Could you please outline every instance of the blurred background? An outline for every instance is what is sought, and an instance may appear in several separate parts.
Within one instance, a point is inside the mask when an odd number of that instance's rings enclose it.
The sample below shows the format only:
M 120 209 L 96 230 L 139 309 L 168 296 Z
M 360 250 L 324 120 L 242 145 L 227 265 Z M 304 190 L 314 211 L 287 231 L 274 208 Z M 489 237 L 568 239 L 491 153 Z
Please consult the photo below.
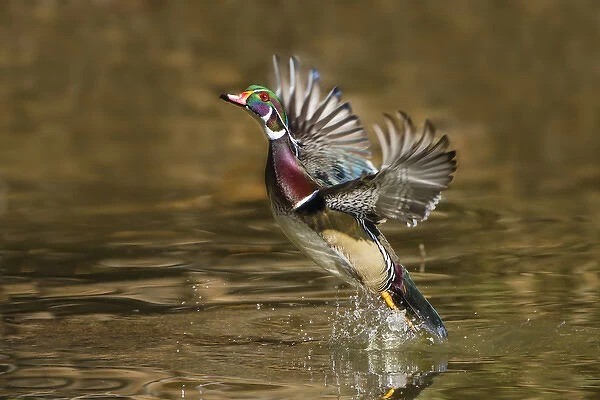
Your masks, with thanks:
M 588 398 L 599 390 L 597 359 L 600 355 L 599 329 L 600 147 L 600 3 L 593 1 L 296 1 L 6 1 L 0 7 L 0 160 L 0 334 L 0 394 L 29 396 L 113 393 L 177 399 L 187 389 L 187 398 L 255 397 L 302 396 L 379 397 L 391 387 L 407 388 L 398 398 L 479 398 L 480 390 L 493 390 L 500 397 Z M 238 92 L 253 83 L 271 84 L 271 54 L 297 55 L 305 67 L 318 67 L 325 87 L 339 86 L 366 127 L 381 121 L 381 113 L 402 109 L 419 125 L 428 117 L 457 149 L 459 168 L 438 212 L 425 224 L 410 231 L 391 223 L 383 229 L 449 325 L 452 342 L 441 350 L 416 344 L 415 357 L 398 359 L 398 352 L 365 350 L 364 342 L 329 331 L 348 316 L 338 310 L 355 308 L 354 292 L 301 257 L 276 230 L 270 216 L 262 179 L 267 143 L 257 124 L 241 112 L 217 99 L 220 92 Z M 93 373 L 114 384 L 104 387 Z M 426 266 L 418 246 L 427 248 Z M 321 312 L 323 320 L 307 323 Z
M 127 1 L 7 1 L 0 12 L 3 41 L 0 51 L 3 72 L 0 78 L 1 165 L 4 181 L 24 179 L 48 190 L 48 196 L 66 195 L 63 184 L 108 182 L 120 186 L 165 187 L 210 195 L 239 185 L 263 187 L 257 178 L 263 169 L 265 142 L 256 128 L 232 108 L 224 107 L 216 97 L 223 91 L 244 89 L 250 82 L 271 83 L 271 54 L 298 55 L 305 65 L 319 67 L 326 86 L 340 85 L 367 126 L 380 120 L 380 113 L 403 109 L 419 123 L 426 117 L 451 136 L 460 153 L 461 166 L 456 185 L 462 184 L 490 166 L 498 169 L 497 190 L 534 191 L 556 189 L 552 181 L 573 173 L 569 168 L 588 164 L 591 173 L 598 164 L 600 112 L 600 77 L 598 7 L 595 1 L 476 2 L 459 0 L 444 8 L 436 2 L 381 2 L 371 5 L 360 2 L 249 2 L 223 1 L 217 6 L 205 2 Z

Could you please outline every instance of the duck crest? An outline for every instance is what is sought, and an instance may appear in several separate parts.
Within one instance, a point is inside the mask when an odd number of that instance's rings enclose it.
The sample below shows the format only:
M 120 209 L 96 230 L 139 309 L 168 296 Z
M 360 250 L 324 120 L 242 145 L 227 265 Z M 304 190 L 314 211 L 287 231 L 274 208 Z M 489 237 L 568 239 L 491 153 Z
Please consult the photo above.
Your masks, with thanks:
M 290 208 L 319 188 L 308 174 L 304 168 L 300 163 L 292 146 L 294 146 L 286 134 L 280 138 L 269 141 L 269 151 L 265 174 L 267 187 L 270 198 L 286 208 Z

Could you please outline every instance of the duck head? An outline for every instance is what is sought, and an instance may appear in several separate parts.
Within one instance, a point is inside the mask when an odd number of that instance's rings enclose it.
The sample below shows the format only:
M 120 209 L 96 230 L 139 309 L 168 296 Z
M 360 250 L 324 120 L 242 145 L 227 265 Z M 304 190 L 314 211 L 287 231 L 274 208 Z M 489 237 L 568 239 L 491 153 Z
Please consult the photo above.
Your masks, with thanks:
M 287 123 L 287 118 L 281 102 L 277 95 L 268 88 L 258 85 L 251 85 L 244 91 L 238 94 L 222 94 L 220 98 L 232 104 L 245 108 L 254 118 L 258 120 L 269 140 L 275 140 L 280 138 L 288 132 Z

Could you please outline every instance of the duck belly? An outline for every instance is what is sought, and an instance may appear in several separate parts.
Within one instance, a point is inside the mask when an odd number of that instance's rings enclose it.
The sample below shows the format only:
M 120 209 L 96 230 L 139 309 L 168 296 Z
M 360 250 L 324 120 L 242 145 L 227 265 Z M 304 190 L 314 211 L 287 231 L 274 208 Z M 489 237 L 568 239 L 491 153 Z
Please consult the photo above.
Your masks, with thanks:
M 378 242 L 370 237 L 360 225 L 357 220 L 347 214 L 337 215 L 315 215 L 307 217 L 299 217 L 295 215 L 275 215 L 275 219 L 288 239 L 303 253 L 328 272 L 352 284 L 362 284 L 372 291 L 377 292 L 384 290 L 391 277 L 387 263 Z

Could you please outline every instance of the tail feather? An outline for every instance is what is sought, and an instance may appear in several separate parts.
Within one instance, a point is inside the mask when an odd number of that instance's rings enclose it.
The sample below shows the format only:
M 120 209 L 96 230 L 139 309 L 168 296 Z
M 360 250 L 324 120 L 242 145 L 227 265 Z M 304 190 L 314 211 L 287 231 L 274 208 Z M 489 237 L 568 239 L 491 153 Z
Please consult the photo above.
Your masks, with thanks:
M 423 328 L 440 340 L 446 339 L 448 335 L 447 330 L 441 318 L 435 309 L 418 289 L 406 269 L 402 267 L 402 278 L 400 283 L 392 285 L 391 292 L 394 302 L 403 306 L 411 317 L 415 318 L 420 322 Z

